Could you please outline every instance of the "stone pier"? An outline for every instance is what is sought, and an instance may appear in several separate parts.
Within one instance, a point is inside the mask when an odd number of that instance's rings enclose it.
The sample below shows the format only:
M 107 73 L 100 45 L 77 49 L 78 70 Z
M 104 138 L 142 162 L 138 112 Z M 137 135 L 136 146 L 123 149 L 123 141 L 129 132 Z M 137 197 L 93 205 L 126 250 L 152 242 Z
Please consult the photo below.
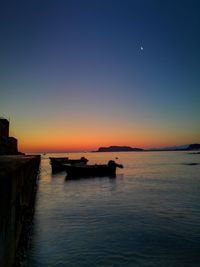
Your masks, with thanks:
M 34 204 L 40 160 L 40 156 L 34 156 L 19 155 L 15 156 L 0 156 L 0 266 L 5 267 L 9 267 L 14 265 L 16 254 L 20 241 L 22 237 L 24 228 L 28 218 L 34 209 Z

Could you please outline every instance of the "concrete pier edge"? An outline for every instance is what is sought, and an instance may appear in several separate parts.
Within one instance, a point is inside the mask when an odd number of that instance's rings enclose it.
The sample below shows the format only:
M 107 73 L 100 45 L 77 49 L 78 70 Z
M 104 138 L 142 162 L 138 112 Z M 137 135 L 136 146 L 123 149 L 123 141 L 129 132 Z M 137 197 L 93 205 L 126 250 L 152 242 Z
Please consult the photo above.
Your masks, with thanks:
M 40 155 L 14 155 L 12 156 L 0 156 L 0 266 L 7 267 L 14 266 L 16 254 L 20 243 L 21 238 L 23 238 L 24 230 L 29 219 L 34 209 L 34 205 L 40 161 Z

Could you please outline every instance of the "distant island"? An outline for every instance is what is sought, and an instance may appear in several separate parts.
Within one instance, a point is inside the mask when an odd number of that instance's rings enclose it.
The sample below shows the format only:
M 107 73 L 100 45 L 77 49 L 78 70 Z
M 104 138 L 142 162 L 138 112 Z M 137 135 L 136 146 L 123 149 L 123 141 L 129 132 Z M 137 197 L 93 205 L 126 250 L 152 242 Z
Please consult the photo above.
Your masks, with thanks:
M 187 151 L 196 150 L 200 150 L 200 144 L 199 144 L 195 143 L 197 144 L 192 144 L 181 146 L 168 147 L 162 148 L 145 149 L 141 148 L 135 148 L 128 146 L 115 146 L 103 147 L 99 147 L 97 151 L 92 151 L 95 152 L 129 152 L 134 151 L 132 152 L 150 151 Z
M 190 144 L 187 149 L 188 150 L 200 150 L 200 144 Z
M 96 151 L 94 152 L 121 152 L 125 151 L 123 152 L 130 151 L 144 151 L 144 149 L 140 148 L 134 148 L 127 146 L 110 146 L 108 147 L 101 147 Z

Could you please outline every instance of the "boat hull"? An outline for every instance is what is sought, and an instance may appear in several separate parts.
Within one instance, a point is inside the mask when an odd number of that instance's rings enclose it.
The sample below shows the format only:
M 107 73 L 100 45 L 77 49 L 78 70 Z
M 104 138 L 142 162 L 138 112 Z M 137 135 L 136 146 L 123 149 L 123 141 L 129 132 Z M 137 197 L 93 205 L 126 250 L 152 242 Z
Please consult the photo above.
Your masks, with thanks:
M 118 167 L 123 168 L 123 166 L 118 164 L 96 165 L 73 165 L 63 164 L 67 173 L 67 177 L 71 178 L 82 177 L 100 177 L 104 176 L 115 177 L 116 175 L 116 168 Z

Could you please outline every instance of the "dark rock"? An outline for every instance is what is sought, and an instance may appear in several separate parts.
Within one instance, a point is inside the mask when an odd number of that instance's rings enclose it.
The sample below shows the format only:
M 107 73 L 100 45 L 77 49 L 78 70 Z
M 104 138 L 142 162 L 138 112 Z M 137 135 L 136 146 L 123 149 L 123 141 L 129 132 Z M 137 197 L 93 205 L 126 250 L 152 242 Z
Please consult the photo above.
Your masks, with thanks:
M 138 148 L 134 148 L 127 146 L 111 146 L 109 147 L 101 147 L 96 151 L 99 152 L 116 152 L 131 151 L 144 151 L 144 149 Z
M 198 143 L 194 144 L 190 144 L 187 149 L 188 150 L 199 150 L 200 148 L 200 144 L 196 144 Z

